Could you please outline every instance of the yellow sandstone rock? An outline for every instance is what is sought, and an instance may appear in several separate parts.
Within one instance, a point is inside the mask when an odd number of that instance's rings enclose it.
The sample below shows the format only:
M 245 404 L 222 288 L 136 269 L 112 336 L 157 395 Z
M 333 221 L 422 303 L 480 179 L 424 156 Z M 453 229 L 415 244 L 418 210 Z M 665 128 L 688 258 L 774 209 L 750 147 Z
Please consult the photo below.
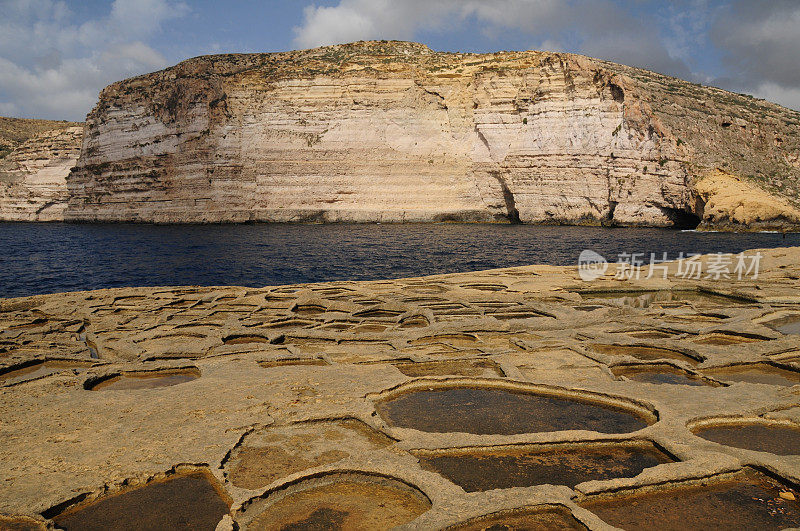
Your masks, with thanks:
M 695 186 L 696 193 L 705 203 L 703 217 L 709 225 L 724 225 L 761 226 L 793 224 L 800 222 L 800 210 L 786 200 L 770 194 L 759 187 L 720 170 L 715 170 L 698 181 Z

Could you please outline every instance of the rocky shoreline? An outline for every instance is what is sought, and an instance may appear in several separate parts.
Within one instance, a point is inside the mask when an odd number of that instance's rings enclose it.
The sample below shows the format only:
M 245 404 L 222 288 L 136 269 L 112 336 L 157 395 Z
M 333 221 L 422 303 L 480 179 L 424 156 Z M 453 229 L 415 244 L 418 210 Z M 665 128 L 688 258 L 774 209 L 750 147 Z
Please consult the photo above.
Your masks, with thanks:
M 636 519 L 660 510 L 666 530 L 706 517 L 748 526 L 800 526 L 800 323 L 800 248 L 762 250 L 759 274 L 716 278 L 717 256 L 703 256 L 701 279 L 681 278 L 677 262 L 649 277 L 646 269 L 637 277 L 614 263 L 598 280 L 582 281 L 576 267 L 533 266 L 398 280 L 328 283 L 256 288 L 222 287 L 125 288 L 0 300 L 0 525 L 26 529 L 108 523 L 109 513 L 144 519 L 155 516 L 128 510 L 142 502 L 164 519 L 188 503 L 181 495 L 189 490 L 210 503 L 188 517 L 203 527 L 256 529 L 367 520 L 375 527 L 482 529 L 494 524 L 524 522 L 580 529 L 636 528 Z M 719 500 L 736 500 L 736 508 L 703 503 L 721 491 Z M 633 499 L 641 510 L 616 510 Z M 670 507 L 663 497 L 693 501 Z

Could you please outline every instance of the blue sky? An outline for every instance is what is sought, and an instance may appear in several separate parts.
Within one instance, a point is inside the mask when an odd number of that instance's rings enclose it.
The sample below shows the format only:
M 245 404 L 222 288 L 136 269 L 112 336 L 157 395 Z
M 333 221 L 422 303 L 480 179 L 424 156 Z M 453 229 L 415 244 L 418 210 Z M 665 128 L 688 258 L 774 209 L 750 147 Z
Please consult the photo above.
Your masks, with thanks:
M 0 115 L 58 119 L 82 120 L 96 101 L 99 90 L 113 81 L 165 67 L 187 58 L 208 53 L 281 51 L 365 39 L 399 39 L 423 42 L 435 50 L 478 52 L 533 49 L 582 53 L 762 97 L 800 111 L 800 0 L 678 0 L 670 3 L 647 0 L 327 0 L 304 1 L 118 0 L 0 0 Z

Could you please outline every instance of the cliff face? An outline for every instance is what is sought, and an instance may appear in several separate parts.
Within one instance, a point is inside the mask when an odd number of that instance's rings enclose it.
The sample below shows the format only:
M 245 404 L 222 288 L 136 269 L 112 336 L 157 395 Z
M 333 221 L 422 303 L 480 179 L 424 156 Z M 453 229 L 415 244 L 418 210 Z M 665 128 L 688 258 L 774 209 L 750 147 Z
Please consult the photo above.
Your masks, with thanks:
M 73 127 L 82 127 L 83 124 L 74 122 L 31 119 L 4 117 L 0 116 L 0 161 L 4 158 L 17 147 L 26 141 L 43 132 L 55 130 L 61 130 Z
M 74 126 L 68 123 L 68 126 L 39 133 L 10 150 L 9 154 L 0 159 L 0 221 L 56 221 L 63 220 L 68 197 L 66 178 L 79 157 L 83 132 L 82 126 Z
M 289 53 L 213 56 L 192 59 L 170 69 L 116 83 L 106 88 L 87 119 L 85 144 L 76 168 L 67 179 L 70 201 L 64 217 L 70 220 L 127 220 L 161 222 L 270 221 L 373 221 L 506 220 L 545 223 L 578 223 L 665 226 L 696 222 L 704 216 L 705 199 L 695 192 L 694 181 L 717 167 L 791 203 L 797 201 L 800 114 L 766 102 L 568 53 L 510 52 L 484 55 L 437 53 L 415 43 L 367 42 Z M 764 223 L 786 223 L 786 219 L 760 220 Z

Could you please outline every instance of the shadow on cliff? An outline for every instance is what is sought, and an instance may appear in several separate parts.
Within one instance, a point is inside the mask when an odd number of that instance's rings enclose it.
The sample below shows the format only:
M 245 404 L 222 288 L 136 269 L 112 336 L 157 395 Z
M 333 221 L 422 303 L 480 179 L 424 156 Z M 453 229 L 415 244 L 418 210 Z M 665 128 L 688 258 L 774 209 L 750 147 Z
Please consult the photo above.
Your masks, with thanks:
M 505 216 L 509 222 L 517 224 L 521 223 L 519 213 L 516 207 L 515 199 L 513 193 L 508 186 L 503 176 L 498 172 L 492 172 L 491 175 L 497 180 L 501 187 L 503 198 L 505 204 L 506 214 Z

